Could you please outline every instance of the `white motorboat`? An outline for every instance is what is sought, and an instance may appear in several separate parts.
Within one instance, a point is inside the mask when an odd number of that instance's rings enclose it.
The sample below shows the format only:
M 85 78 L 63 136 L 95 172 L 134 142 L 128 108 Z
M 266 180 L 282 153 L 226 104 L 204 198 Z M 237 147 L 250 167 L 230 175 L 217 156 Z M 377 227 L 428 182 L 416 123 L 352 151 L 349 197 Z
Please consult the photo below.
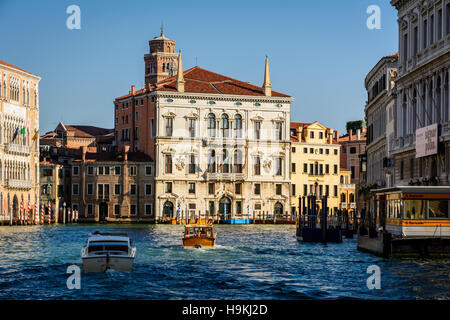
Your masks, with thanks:
M 136 247 L 132 246 L 132 243 L 127 234 L 123 233 L 102 233 L 96 230 L 94 233 L 90 234 L 86 242 L 86 244 L 81 251 L 81 256 L 83 263 L 83 268 L 84 272 L 104 272 L 109 269 L 120 271 L 132 271 L 132 268 L 136 252 Z

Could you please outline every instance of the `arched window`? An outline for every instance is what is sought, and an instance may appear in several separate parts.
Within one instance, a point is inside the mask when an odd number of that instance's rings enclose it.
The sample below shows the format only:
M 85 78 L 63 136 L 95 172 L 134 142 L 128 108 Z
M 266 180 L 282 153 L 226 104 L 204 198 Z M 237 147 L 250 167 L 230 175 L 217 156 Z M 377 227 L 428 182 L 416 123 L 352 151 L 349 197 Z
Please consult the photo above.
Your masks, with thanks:
M 342 193 L 341 196 L 341 202 L 344 203 L 346 202 L 346 197 L 345 193 Z
M 242 138 L 242 116 L 238 114 L 235 117 L 235 137 L 238 138 Z
M 173 203 L 169 201 L 166 201 L 163 208 L 163 216 L 167 218 L 173 218 L 174 216 L 174 210 Z
M 222 116 L 222 128 L 221 126 L 222 132 L 222 137 L 228 137 L 229 135 L 229 119 L 228 115 L 224 114 Z
M 208 172 L 211 173 L 215 173 L 216 171 L 216 157 L 215 150 L 211 150 L 209 151 L 208 160 Z
M 222 172 L 225 173 L 230 173 L 230 167 L 229 162 L 228 151 L 225 149 L 223 149 L 222 156 Z
M 350 201 L 348 202 L 353 203 L 355 202 L 354 195 L 352 192 L 349 196 Z
M 344 176 L 341 175 L 340 179 L 340 183 L 343 184 L 344 184 Z
M 234 154 L 234 172 L 237 173 L 242 173 L 243 167 L 242 157 L 242 153 L 240 150 L 236 150 Z
M 211 137 L 215 137 L 216 135 L 216 122 L 215 115 L 211 113 L 211 114 L 208 115 L 208 122 L 207 126 L 208 130 L 208 136 Z

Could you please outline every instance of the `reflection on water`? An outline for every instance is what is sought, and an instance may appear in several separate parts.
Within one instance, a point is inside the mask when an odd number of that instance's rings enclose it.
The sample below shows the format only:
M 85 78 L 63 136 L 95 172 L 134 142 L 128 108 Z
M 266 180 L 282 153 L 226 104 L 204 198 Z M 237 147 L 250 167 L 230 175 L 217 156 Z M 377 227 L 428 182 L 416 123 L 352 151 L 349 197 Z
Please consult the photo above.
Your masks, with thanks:
M 0 227 L 0 299 L 350 299 L 450 299 L 450 259 L 432 260 L 407 260 L 393 259 L 385 260 L 356 250 L 356 239 L 346 240 L 341 244 L 307 244 L 296 242 L 294 226 L 251 226 L 217 226 L 216 249 L 182 249 L 183 226 L 171 225 L 137 225 L 124 226 L 72 225 L 65 226 Z M 97 229 L 104 231 L 127 232 L 137 247 L 137 253 L 133 273 L 123 273 L 110 270 L 102 274 L 82 274 L 80 290 L 70 290 L 66 288 L 67 267 L 72 264 L 81 265 L 80 251 L 86 240 L 88 233 Z M 367 267 L 374 264 L 381 268 L 381 290 L 369 290 L 366 285 Z

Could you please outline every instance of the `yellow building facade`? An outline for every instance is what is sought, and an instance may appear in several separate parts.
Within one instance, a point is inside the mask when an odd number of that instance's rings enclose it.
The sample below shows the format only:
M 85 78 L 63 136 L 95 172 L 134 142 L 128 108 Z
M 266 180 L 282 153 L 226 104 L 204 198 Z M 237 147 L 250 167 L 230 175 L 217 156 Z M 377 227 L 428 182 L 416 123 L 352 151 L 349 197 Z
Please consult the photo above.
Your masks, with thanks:
M 295 214 L 299 212 L 299 198 L 313 195 L 317 195 L 317 204 L 320 209 L 322 205 L 321 200 L 322 196 L 328 195 L 328 206 L 330 209 L 330 214 L 334 214 L 339 209 L 340 205 L 339 191 L 340 185 L 340 146 L 336 138 L 337 131 L 326 127 L 318 122 L 308 123 L 291 122 L 290 128 L 291 150 L 291 213 Z
M 344 210 L 352 211 L 356 209 L 356 196 L 355 192 L 356 188 L 354 183 L 351 183 L 351 170 L 342 168 L 340 170 L 339 199 L 340 203 L 339 205 L 339 209 Z

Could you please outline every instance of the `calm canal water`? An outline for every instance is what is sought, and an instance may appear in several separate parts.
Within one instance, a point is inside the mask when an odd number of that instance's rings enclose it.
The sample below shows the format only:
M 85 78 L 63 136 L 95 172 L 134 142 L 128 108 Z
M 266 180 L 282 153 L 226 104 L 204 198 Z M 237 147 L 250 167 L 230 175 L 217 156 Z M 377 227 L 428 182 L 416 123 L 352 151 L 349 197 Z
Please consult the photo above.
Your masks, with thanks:
M 385 260 L 356 250 L 356 239 L 345 239 L 343 244 L 306 244 L 295 241 L 295 226 L 252 225 L 246 226 L 217 226 L 217 249 L 183 249 L 181 245 L 183 226 L 153 225 L 108 226 L 87 225 L 0 227 L 0 299 L 450 299 L 450 260 L 405 260 L 393 259 Z M 97 229 L 102 231 L 127 232 L 137 247 L 137 253 L 133 273 L 109 271 L 103 274 L 81 274 L 81 290 L 68 290 L 66 284 L 68 266 L 74 264 L 81 266 L 80 250 L 89 233 Z M 374 264 L 381 268 L 381 290 L 369 290 L 366 285 L 367 267 Z

